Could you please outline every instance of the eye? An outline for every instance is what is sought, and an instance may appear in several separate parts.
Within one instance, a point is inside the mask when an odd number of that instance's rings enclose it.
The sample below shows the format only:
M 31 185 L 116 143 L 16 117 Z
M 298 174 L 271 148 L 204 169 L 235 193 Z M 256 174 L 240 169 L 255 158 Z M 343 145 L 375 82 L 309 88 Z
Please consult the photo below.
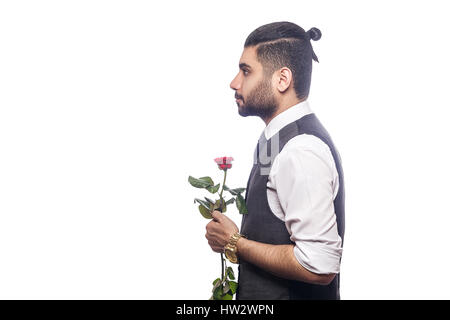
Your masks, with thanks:
M 248 73 L 248 71 L 247 70 L 243 70 L 244 75 L 247 75 Z

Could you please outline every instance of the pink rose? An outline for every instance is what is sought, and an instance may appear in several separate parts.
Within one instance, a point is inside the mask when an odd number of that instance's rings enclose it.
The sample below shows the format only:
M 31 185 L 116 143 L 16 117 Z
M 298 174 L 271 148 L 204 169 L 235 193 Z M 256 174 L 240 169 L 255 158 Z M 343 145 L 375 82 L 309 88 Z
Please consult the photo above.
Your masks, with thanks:
M 220 158 L 215 158 L 214 161 L 218 164 L 219 168 L 219 169 L 223 170 L 230 169 L 232 166 L 231 161 L 232 163 L 233 159 L 232 157 L 218 157 Z

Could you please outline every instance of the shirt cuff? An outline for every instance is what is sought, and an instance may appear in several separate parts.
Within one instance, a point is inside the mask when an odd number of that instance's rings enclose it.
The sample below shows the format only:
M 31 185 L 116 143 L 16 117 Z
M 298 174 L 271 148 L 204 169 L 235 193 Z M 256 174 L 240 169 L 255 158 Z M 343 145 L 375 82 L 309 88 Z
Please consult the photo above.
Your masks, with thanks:
M 342 249 L 339 244 L 339 247 L 335 249 L 331 249 L 324 245 L 319 247 L 316 242 L 314 246 L 306 242 L 302 242 L 299 246 L 298 243 L 294 248 L 294 254 L 298 262 L 307 270 L 316 274 L 329 274 L 334 273 L 336 274 L 340 272 L 340 264 L 342 253 Z

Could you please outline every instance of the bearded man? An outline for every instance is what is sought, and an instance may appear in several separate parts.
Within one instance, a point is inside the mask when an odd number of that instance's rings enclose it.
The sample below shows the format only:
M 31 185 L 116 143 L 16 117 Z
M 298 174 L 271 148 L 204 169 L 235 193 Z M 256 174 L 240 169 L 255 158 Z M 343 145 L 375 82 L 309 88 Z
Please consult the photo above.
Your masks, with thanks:
M 339 278 L 344 232 L 345 205 L 344 200 L 344 179 L 340 156 L 329 134 L 313 112 L 307 99 L 309 94 L 313 60 L 319 62 L 310 42 L 322 38 L 319 29 L 313 28 L 307 31 L 292 22 L 276 22 L 260 26 L 247 37 L 239 63 L 239 72 L 229 85 L 234 91 L 239 114 L 244 117 L 257 116 L 263 120 L 266 126 L 257 144 L 254 155 L 254 164 L 248 180 L 245 199 L 248 211 L 243 217 L 240 231 L 233 221 L 218 211 L 213 212 L 214 219 L 207 225 L 206 239 L 214 252 L 223 252 L 231 262 L 239 263 L 239 284 L 236 298 L 240 300 L 249 299 L 340 299 Z

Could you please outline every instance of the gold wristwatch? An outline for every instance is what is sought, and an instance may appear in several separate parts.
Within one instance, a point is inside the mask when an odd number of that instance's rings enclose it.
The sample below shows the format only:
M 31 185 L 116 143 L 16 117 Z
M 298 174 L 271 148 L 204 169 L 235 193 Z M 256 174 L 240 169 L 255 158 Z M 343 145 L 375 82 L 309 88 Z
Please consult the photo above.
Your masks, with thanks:
M 238 261 L 237 249 L 237 245 L 236 247 L 237 241 L 242 237 L 246 237 L 240 234 L 241 233 L 236 232 L 235 234 L 231 236 L 229 241 L 227 245 L 224 247 L 225 251 L 225 255 L 228 260 L 233 263 L 237 264 L 239 260 Z

